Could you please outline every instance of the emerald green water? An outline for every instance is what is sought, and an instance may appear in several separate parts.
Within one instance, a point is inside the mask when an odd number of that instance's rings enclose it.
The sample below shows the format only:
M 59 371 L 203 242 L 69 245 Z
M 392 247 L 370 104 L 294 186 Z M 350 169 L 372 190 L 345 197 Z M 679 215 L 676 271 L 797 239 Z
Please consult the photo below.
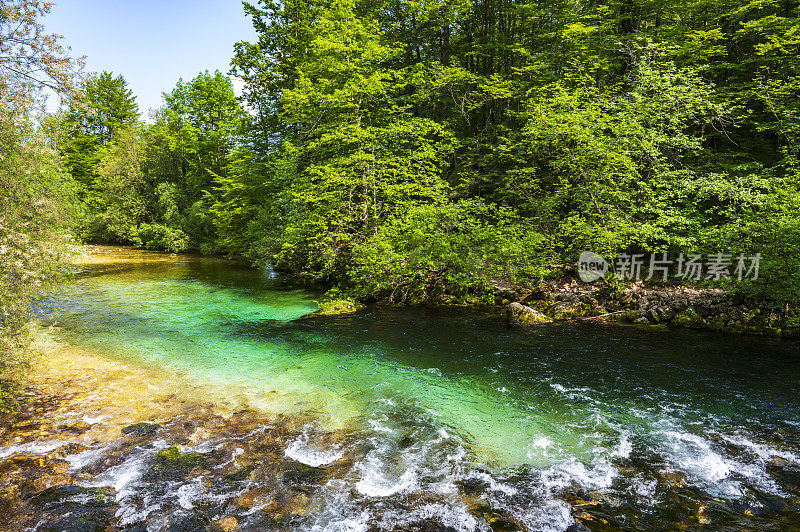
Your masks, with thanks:
M 713 505 L 720 526 L 782 529 L 796 517 L 800 502 L 800 353 L 796 344 L 765 338 L 732 337 L 691 331 L 634 329 L 611 326 L 552 325 L 526 329 L 508 326 L 499 315 L 468 310 L 374 309 L 339 317 L 303 317 L 316 310 L 315 294 L 293 287 L 276 274 L 225 260 L 124 251 L 105 264 L 86 268 L 58 300 L 61 340 L 91 347 L 117 359 L 175 371 L 210 387 L 221 397 L 244 397 L 256 407 L 287 412 L 312 412 L 319 421 L 287 454 L 317 466 L 341 452 L 314 444 L 314 430 L 344 429 L 359 457 L 346 480 L 326 486 L 320 510 L 307 524 L 313 530 L 365 530 L 387 516 L 399 523 L 420 511 L 405 504 L 412 494 L 436 494 L 444 503 L 424 510 L 455 530 L 485 529 L 485 524 L 468 514 L 456 496 L 458 482 L 472 481 L 495 506 L 504 507 L 531 530 L 565 530 L 573 521 L 565 492 L 603 494 L 624 506 L 617 519 L 633 528 L 660 528 L 691 505 Z M 663 472 L 678 474 L 684 483 L 679 490 L 664 481 Z

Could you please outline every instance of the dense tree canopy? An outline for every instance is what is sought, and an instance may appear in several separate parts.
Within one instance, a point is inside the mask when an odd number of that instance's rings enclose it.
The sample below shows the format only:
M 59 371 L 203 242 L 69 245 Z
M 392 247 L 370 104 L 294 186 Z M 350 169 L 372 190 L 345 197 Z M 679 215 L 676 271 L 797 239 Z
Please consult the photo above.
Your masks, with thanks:
M 83 184 L 87 213 L 83 229 L 84 237 L 92 241 L 126 243 L 150 248 L 182 251 L 190 247 L 210 252 L 218 249 L 212 209 L 217 202 L 215 195 L 218 185 L 225 180 L 247 122 L 247 114 L 235 96 L 230 79 L 221 73 L 202 73 L 189 82 L 179 81 L 171 92 L 164 95 L 165 105 L 153 114 L 154 123 L 146 124 L 139 121 L 135 101 L 123 77 L 105 73 L 84 82 L 74 104 L 63 117 L 61 125 L 66 137 L 63 150 L 65 160 L 77 180 Z
M 534 3 L 479 0 L 362 0 L 262 2 L 243 4 L 259 39 L 236 44 L 231 72 L 244 81 L 243 97 L 238 99 L 226 74 L 205 72 L 169 91 L 151 123 L 142 123 L 124 79 L 106 72 L 86 80 L 62 121 L 66 167 L 81 184 L 87 212 L 82 230 L 87 238 L 178 251 L 190 248 L 267 260 L 308 279 L 334 285 L 356 297 L 425 302 L 479 297 L 491 277 L 529 284 L 548 272 L 552 264 L 573 263 L 581 250 L 590 249 L 610 257 L 623 253 L 763 253 L 763 279 L 737 288 L 772 301 L 788 301 L 796 296 L 798 197 L 798 142 L 800 135 L 800 3 L 780 0 L 615 1 L 580 3 L 549 0 Z
M 344 1 L 331 4 L 303 0 L 281 4 L 267 2 L 245 5 L 260 35 L 258 42 L 238 44 L 233 68 L 247 83 L 245 94 L 276 162 L 265 177 L 280 192 L 278 201 L 267 201 L 265 230 L 281 264 L 311 276 L 341 282 L 365 296 L 395 293 L 397 287 L 444 278 L 452 289 L 476 289 L 490 274 L 528 282 L 542 264 L 574 261 L 581 248 L 613 255 L 621 252 L 756 251 L 766 245 L 766 235 L 793 234 L 788 213 L 797 213 L 797 168 L 798 36 L 800 8 L 796 2 L 631 1 L 605 3 L 448 1 L 426 3 L 403 1 Z M 788 274 L 792 266 L 783 262 L 774 269 Z
M 123 77 L 105 71 L 98 75 L 87 77 L 80 85 L 62 118 L 63 140 L 61 147 L 65 166 L 76 181 L 82 184 L 83 196 L 89 206 L 95 209 L 102 208 L 98 198 L 102 185 L 98 182 L 96 169 L 104 149 L 122 129 L 136 122 L 138 118 L 138 108 L 133 95 Z

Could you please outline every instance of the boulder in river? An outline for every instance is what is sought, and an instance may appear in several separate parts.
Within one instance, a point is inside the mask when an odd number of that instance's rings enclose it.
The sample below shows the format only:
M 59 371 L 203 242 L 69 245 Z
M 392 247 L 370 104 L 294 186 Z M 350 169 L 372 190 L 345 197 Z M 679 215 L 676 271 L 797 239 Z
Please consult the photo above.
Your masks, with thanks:
M 178 446 L 172 446 L 158 451 L 155 456 L 155 462 L 150 468 L 144 476 L 145 480 L 150 481 L 156 481 L 163 480 L 176 481 L 185 479 L 193 469 L 204 466 L 206 462 L 206 457 L 202 454 L 194 452 L 182 452 Z

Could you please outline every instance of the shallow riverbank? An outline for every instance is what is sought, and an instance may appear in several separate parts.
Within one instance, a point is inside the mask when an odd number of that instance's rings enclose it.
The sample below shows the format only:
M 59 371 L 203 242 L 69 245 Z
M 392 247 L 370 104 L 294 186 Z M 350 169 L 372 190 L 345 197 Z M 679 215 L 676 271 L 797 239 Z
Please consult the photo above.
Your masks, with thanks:
M 308 482 L 319 484 L 329 472 L 285 457 L 286 451 L 302 433 L 311 419 L 299 413 L 290 417 L 255 409 L 242 402 L 222 397 L 177 375 L 116 361 L 87 349 L 59 344 L 45 331 L 37 342 L 27 389 L 27 401 L 20 412 L 0 419 L 0 530 L 119 530 L 146 521 L 153 531 L 167 528 L 229 530 L 247 522 L 251 526 L 288 522 L 294 513 L 304 514 L 309 500 L 302 487 Z M 286 481 L 277 486 L 249 489 L 253 478 L 276 472 Z M 240 524 L 233 515 L 244 514 L 249 517 Z M 192 478 L 182 489 L 173 485 Z M 229 503 L 212 507 L 227 498 Z M 333 442 L 334 435 L 324 436 Z

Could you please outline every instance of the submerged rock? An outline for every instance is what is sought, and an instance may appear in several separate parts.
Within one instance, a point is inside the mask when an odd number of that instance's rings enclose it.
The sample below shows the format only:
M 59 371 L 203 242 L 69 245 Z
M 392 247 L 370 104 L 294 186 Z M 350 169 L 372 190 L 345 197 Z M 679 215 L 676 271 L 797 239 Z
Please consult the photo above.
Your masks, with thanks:
M 165 480 L 181 480 L 187 477 L 193 468 L 204 466 L 206 462 L 206 457 L 202 454 L 194 452 L 181 452 L 178 446 L 173 446 L 158 451 L 155 456 L 156 460 L 154 465 L 149 469 L 145 475 L 146 480 L 150 481 Z
M 239 528 L 239 524 L 236 518 L 232 516 L 227 516 L 222 518 L 221 518 L 214 521 L 208 526 L 207 530 L 210 532 L 232 532 Z
M 282 480 L 287 486 L 294 487 L 306 487 L 319 484 L 328 474 L 325 468 L 309 466 L 298 462 L 294 462 L 284 469 L 282 476 Z
M 482 479 L 473 477 L 455 481 L 455 485 L 458 486 L 463 493 L 469 495 L 473 495 L 484 492 L 489 487 L 489 483 Z
M 427 520 L 423 521 L 418 521 L 404 525 L 400 528 L 395 528 L 393 532 L 458 532 L 455 528 L 438 523 L 433 520 Z
M 168 532 L 194 532 L 200 530 L 204 530 L 209 523 L 208 519 L 204 516 L 198 513 L 193 513 L 186 515 L 177 515 L 172 519 L 167 529 Z
M 87 516 L 70 516 L 60 520 L 52 524 L 44 524 L 39 530 L 50 532 L 103 532 L 110 524 L 110 516 L 99 513 Z
M 122 434 L 136 436 L 136 437 L 143 436 L 150 436 L 156 433 L 159 427 L 158 425 L 144 422 L 140 422 L 128 426 L 121 429 Z
M 87 431 L 91 429 L 91 425 L 83 421 L 74 421 L 74 422 L 62 424 L 57 427 L 59 431 L 71 433 L 76 434 L 82 434 Z
M 85 506 L 106 508 L 113 503 L 114 492 L 104 488 L 90 488 L 74 485 L 62 485 L 45 489 L 35 494 L 30 500 L 31 503 L 45 505 L 57 503 L 67 503 L 73 500 L 81 500 Z
M 0 497 L 7 506 L 16 506 L 19 501 L 13 501 L 19 497 L 26 498 L 44 489 L 70 483 L 70 477 L 67 473 L 70 465 L 64 460 L 38 455 L 21 454 L 10 457 L 0 461 L 0 487 L 2 491 Z
M 581 522 L 577 522 L 567 528 L 565 532 L 591 532 L 591 529 L 582 523 Z
M 485 521 L 493 532 L 517 532 L 523 529 L 512 516 L 507 514 L 501 510 L 495 509 L 487 499 L 483 499 L 474 500 L 468 504 L 470 513 L 477 518 Z
M 102 488 L 90 488 L 74 485 L 63 485 L 45 489 L 34 495 L 28 502 L 28 506 L 34 515 L 49 514 L 53 516 L 42 524 L 39 530 L 65 532 L 90 532 L 106 530 L 111 524 L 116 509 L 116 505 L 113 491 Z
M 520 324 L 527 324 L 548 323 L 553 321 L 541 312 L 517 302 L 514 302 L 506 307 L 506 315 L 509 322 Z

